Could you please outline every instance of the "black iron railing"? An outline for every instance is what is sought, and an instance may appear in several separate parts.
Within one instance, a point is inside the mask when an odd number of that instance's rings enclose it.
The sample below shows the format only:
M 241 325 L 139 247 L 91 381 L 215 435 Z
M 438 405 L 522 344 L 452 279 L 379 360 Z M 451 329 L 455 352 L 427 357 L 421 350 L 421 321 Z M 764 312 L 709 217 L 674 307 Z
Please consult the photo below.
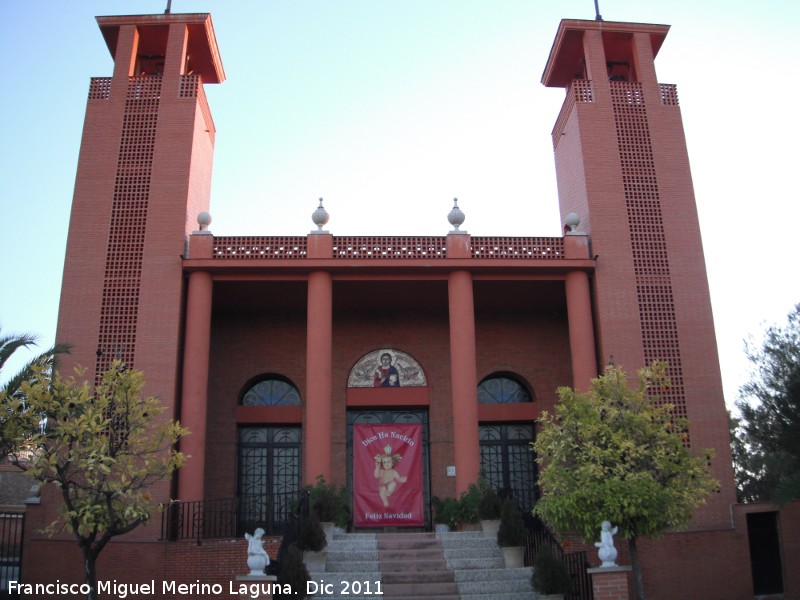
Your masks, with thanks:
M 281 544 L 275 560 L 271 562 L 266 573 L 279 576 L 282 565 L 290 546 L 298 541 L 309 514 L 309 492 L 306 490 L 301 490 L 299 501 L 295 509 L 288 514 L 284 527 L 283 536 Z
M 162 514 L 161 537 L 168 540 L 195 539 L 199 543 L 204 539 L 237 538 L 262 527 L 266 535 L 283 535 L 291 514 L 300 506 L 301 491 L 280 494 L 266 495 L 250 495 L 224 499 L 196 501 L 177 501 L 165 506 Z
M 534 515 L 525 514 L 525 522 L 528 533 L 525 552 L 525 565 L 532 565 L 537 555 L 543 547 L 549 547 L 553 555 L 562 561 L 566 566 L 572 580 L 572 592 L 565 596 L 565 600 L 593 600 L 593 592 L 591 578 L 587 571 L 590 566 L 587 560 L 586 551 L 565 552 L 559 541 L 542 520 Z
M 0 598 L 11 597 L 7 587 L 9 581 L 20 581 L 20 574 L 22 554 L 24 522 L 24 513 L 1 512 L 0 517 Z

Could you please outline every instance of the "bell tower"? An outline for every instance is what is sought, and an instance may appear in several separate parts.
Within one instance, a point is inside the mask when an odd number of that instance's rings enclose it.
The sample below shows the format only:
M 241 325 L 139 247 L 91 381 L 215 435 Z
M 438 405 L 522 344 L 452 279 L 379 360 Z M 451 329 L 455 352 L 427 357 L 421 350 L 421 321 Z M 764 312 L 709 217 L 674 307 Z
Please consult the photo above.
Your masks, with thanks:
M 145 372 L 149 393 L 159 395 L 167 406 L 174 405 L 177 383 L 184 281 L 181 265 L 187 234 L 196 228 L 196 214 L 209 208 L 215 130 L 202 85 L 221 82 L 225 79 L 210 14 L 161 14 L 151 15 L 97 17 L 97 22 L 114 61 L 113 75 L 91 79 L 71 213 L 60 306 L 57 338 L 74 346 L 69 361 L 87 368 L 87 377 L 98 377 L 115 357 Z
M 699 223 L 676 85 L 658 83 L 654 62 L 670 26 L 599 21 L 563 20 L 560 24 L 541 80 L 545 86 L 564 88 L 567 95 L 552 133 L 562 218 L 573 211 L 582 218 L 581 228 L 590 235 L 596 270 L 593 282 L 598 355 L 603 362 L 614 362 L 631 373 L 655 360 L 668 361 L 671 386 L 663 397 L 675 407 L 676 414 L 690 420 L 687 442 L 696 449 L 713 448 L 712 474 L 722 483 L 721 491 L 697 513 L 698 526 L 730 526 L 730 504 L 735 501 L 727 422 Z

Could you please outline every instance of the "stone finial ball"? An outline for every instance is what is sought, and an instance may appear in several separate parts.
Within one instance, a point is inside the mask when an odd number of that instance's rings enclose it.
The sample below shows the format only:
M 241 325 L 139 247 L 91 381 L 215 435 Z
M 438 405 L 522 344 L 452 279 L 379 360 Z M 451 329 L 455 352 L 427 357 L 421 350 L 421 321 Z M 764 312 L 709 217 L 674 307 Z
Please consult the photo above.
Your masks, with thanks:
M 317 226 L 319 230 L 322 230 L 323 226 L 328 222 L 329 218 L 329 214 L 325 209 L 323 205 L 323 200 L 321 197 L 319 200 L 319 205 L 316 210 L 312 214 L 312 222 Z
M 212 219 L 211 214 L 207 211 L 201 211 L 197 216 L 197 222 L 201 230 L 206 230 L 211 223 Z
M 458 206 L 458 199 L 454 197 L 454 205 L 448 215 L 448 219 L 449 223 L 453 226 L 455 231 L 458 231 L 460 226 L 465 221 L 465 215 Z
M 574 212 L 569 212 L 565 217 L 565 224 L 570 227 L 570 230 L 575 230 L 580 223 L 580 216 Z

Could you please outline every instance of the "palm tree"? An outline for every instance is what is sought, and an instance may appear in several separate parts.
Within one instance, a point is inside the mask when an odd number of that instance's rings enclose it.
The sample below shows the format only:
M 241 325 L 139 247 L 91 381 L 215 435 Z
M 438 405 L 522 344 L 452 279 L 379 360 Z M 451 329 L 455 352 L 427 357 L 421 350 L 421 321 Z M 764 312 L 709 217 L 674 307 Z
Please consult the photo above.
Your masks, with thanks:
M 3 335 L 2 329 L 0 324 L 0 461 L 14 450 L 17 436 L 12 433 L 15 412 L 24 409 L 24 399 L 21 395 L 20 388 L 23 382 L 33 377 L 33 367 L 37 365 L 46 365 L 50 370 L 55 367 L 58 355 L 69 353 L 71 346 L 67 344 L 57 344 L 28 361 L 21 370 L 6 381 L 2 372 L 8 361 L 16 351 L 21 349 L 35 347 L 39 340 L 38 336 L 30 333 Z

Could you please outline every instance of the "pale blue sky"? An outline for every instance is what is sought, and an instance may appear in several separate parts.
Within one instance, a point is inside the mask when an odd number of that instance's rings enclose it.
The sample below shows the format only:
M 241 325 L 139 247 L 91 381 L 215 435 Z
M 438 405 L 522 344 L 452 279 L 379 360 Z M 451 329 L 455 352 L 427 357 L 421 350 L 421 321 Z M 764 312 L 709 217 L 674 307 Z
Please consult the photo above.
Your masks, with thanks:
M 476 235 L 560 235 L 560 226 L 550 134 L 565 92 L 543 87 L 539 81 L 560 18 L 594 18 L 594 0 L 282 0 L 173 0 L 173 12 L 211 12 L 228 81 L 206 88 L 217 131 L 210 227 L 215 234 L 302 235 L 312 228 L 310 217 L 321 195 L 332 218 L 326 228 L 336 235 L 444 235 L 449 230 L 446 215 L 456 195 L 467 217 L 463 228 Z M 655 63 L 660 82 L 678 85 L 702 228 L 727 402 L 731 403 L 747 374 L 741 340 L 769 323 L 781 322 L 800 297 L 795 255 L 800 194 L 795 183 L 800 127 L 797 110 L 800 3 L 788 0 L 600 0 L 604 19 L 669 24 L 673 26 Z M 5 59 L 0 107 L 3 147 L 0 171 L 4 240 L 0 272 L 0 320 L 6 332 L 39 332 L 45 345 L 53 342 L 67 229 L 89 77 L 111 75 L 112 62 L 94 20 L 95 15 L 161 13 L 167 0 L 0 0 L 0 52 Z

